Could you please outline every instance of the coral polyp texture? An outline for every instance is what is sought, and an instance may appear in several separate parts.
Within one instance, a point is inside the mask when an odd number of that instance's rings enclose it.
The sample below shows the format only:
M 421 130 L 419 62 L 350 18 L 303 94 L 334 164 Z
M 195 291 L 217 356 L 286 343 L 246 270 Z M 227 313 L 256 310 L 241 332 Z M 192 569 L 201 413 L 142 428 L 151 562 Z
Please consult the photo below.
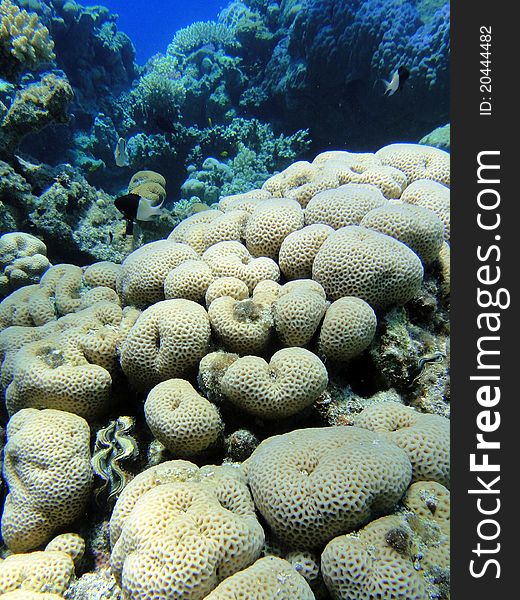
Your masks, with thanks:
M 8 441 L 4 451 L 4 475 L 9 491 L 5 502 L 1 525 L 3 540 L 13 552 L 24 552 L 32 550 L 49 541 L 56 530 L 68 526 L 81 516 L 87 505 L 93 481 L 93 475 L 90 463 L 89 443 L 90 431 L 85 420 L 68 412 L 49 410 L 24 409 L 10 419 L 7 430 Z
M 412 468 L 406 453 L 376 434 L 357 428 L 336 427 L 298 430 L 264 440 L 243 465 L 257 508 L 266 520 L 269 527 L 281 542 L 295 548 L 312 548 L 322 546 L 337 535 L 351 531 L 378 515 L 391 512 L 406 490 L 411 480 Z
M 236 468 L 208 466 L 198 469 L 194 464 L 183 461 L 170 461 L 141 473 L 127 486 L 117 503 L 110 523 L 112 548 L 111 564 L 112 570 L 123 591 L 124 596 L 130 599 L 179 597 L 202 599 L 222 581 L 252 564 L 260 555 L 265 535 L 256 517 L 252 500 L 242 475 Z
M 0 9 L 0 269 L 0 377 L 6 426 L 3 466 L 6 493 L 2 521 L 1 598 L 141 600 L 350 600 L 447 598 L 449 542 L 449 412 L 450 154 L 431 145 L 390 142 L 418 139 L 448 119 L 438 91 L 447 88 L 447 13 L 444 4 L 395 0 L 232 2 L 216 21 L 198 22 L 178 31 L 169 47 L 138 68 L 131 40 L 119 31 L 108 9 L 63 2 L 5 0 Z M 399 94 L 385 96 L 383 84 L 402 63 L 409 66 L 411 81 Z M 421 125 L 411 122 L 416 104 L 425 107 Z M 353 140 L 350 150 L 336 145 L 346 138 Z
M 409 247 L 390 236 L 359 226 L 347 226 L 339 229 L 325 240 L 317 254 L 313 264 L 313 276 L 324 288 L 331 299 L 336 300 L 344 296 L 357 296 L 378 308 L 386 308 L 394 304 L 403 304 L 412 299 L 419 290 L 422 283 L 424 270 L 420 259 Z

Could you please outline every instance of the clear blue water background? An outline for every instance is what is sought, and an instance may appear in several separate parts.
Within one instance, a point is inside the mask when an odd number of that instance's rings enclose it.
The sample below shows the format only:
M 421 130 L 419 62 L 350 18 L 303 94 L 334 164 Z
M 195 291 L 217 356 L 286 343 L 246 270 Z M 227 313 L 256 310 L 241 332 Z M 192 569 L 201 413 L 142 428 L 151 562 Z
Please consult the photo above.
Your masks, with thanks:
M 126 33 L 132 39 L 137 51 L 137 62 L 142 65 L 153 55 L 158 52 L 164 52 L 178 29 L 185 27 L 196 21 L 215 20 L 218 14 L 227 4 L 227 0 L 105 0 L 91 1 L 79 0 L 80 5 L 89 6 L 102 5 L 107 7 L 110 11 L 119 15 L 118 24 L 118 29 Z

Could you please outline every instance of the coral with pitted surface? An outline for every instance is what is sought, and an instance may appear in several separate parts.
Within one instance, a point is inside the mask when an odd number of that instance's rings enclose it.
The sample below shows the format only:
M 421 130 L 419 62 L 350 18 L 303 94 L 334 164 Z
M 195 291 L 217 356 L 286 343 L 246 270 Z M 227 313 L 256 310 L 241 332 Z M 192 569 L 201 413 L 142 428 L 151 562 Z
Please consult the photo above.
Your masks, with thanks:
M 208 308 L 215 299 L 221 297 L 226 296 L 234 298 L 236 300 L 244 300 L 248 298 L 249 294 L 248 286 L 244 282 L 237 278 L 228 276 L 229 277 L 216 277 L 208 287 L 206 291 L 205 298 L 206 305 Z
M 376 315 L 370 305 L 360 298 L 346 296 L 335 301 L 327 309 L 319 332 L 318 346 L 320 353 L 328 359 L 333 360 L 346 361 L 356 356 L 362 352 L 369 346 L 373 339 L 376 331 L 377 321 Z
M 356 533 L 337 537 L 328 544 L 322 554 L 322 575 L 334 600 L 358 600 L 380 596 L 421 600 L 428 598 L 449 597 L 449 566 L 450 562 L 449 547 L 449 491 L 440 484 L 420 481 L 411 485 L 403 500 L 406 511 L 373 521 Z
M 295 279 L 311 277 L 312 271 L 312 265 L 317 254 L 322 244 L 333 232 L 333 228 L 325 224 L 312 224 L 289 234 L 284 240 L 281 245 L 279 253 L 279 265 L 282 272 L 287 279 Z
M 49 541 L 54 532 L 72 523 L 82 514 L 88 502 L 93 480 L 89 447 L 90 431 L 87 423 L 80 417 L 64 411 L 25 409 L 10 418 L 7 428 L 7 442 L 4 452 L 4 475 L 9 491 L 6 499 L 1 523 L 3 540 L 13 552 L 27 552 Z
M 42 275 L 51 266 L 47 257 L 47 248 L 41 240 L 29 234 L 20 232 L 7 233 L 0 237 L 0 295 L 6 295 L 15 289 L 28 285 L 38 283 Z
M 414 296 L 421 286 L 423 277 L 423 267 L 418 256 L 404 244 L 391 237 L 372 230 L 357 226 L 350 226 L 339 229 L 328 237 L 322 245 L 314 260 L 312 276 L 322 285 L 331 299 L 336 300 L 344 296 L 358 296 L 376 308 L 386 308 L 393 304 L 404 304 Z
M 204 298 L 208 288 L 215 278 L 210 266 L 205 262 L 201 260 L 186 260 L 171 270 L 166 277 L 164 281 L 164 294 L 166 299 L 182 298 L 199 302 Z
M 421 576 L 415 569 L 410 556 L 410 535 L 407 530 L 401 527 L 401 519 L 394 516 L 387 516 L 371 522 L 356 535 L 351 534 L 337 537 L 328 543 L 322 555 L 322 571 L 325 582 L 334 600 L 362 600 L 379 597 L 392 598 L 405 598 L 409 600 L 423 600 L 427 597 L 425 584 Z
M 376 152 L 376 156 L 381 160 L 384 165 L 392 166 L 402 171 L 407 177 L 408 185 L 418 180 L 422 179 L 431 180 L 449 186 L 450 184 L 450 154 L 437 148 L 427 146 L 418 144 L 402 144 L 392 144 L 384 147 Z
M 257 356 L 247 356 L 240 358 L 228 367 L 222 378 L 221 389 L 224 396 L 237 407 L 251 414 L 268 419 L 274 419 L 294 415 L 313 403 L 326 388 L 328 381 L 327 370 L 319 358 L 311 352 L 303 348 L 284 348 L 273 355 L 269 363 Z
M 121 366 L 131 384 L 138 389 L 147 390 L 164 380 L 181 376 L 190 369 L 196 366 L 202 357 L 208 352 L 210 337 L 210 323 L 208 315 L 203 307 L 190 300 L 174 299 L 157 302 L 143 312 L 132 327 L 121 347 Z
M 233 575 L 225 580 L 207 596 L 205 600 L 239 600 L 243 598 L 250 600 L 264 600 L 268 598 L 275 597 L 280 600 L 314 600 L 315 596 L 307 582 L 288 561 L 274 556 L 268 556 L 258 560 L 251 566 Z
M 273 328 L 273 317 L 269 306 L 254 299 L 237 300 L 229 296 L 222 296 L 213 300 L 208 309 L 208 313 L 212 328 L 217 339 L 221 341 L 227 350 L 241 354 L 252 354 L 261 352 L 270 340 Z
M 198 393 L 189 382 L 181 379 L 171 379 L 158 384 L 149 392 L 144 407 L 146 421 L 155 437 L 169 450 L 176 455 L 185 457 L 198 454 L 216 445 L 223 432 L 223 424 L 217 408 Z
M 299 430 L 265 439 L 245 462 L 244 467 L 256 506 L 273 532 L 283 543 L 296 548 L 314 548 L 325 544 L 337 535 L 351 531 L 380 514 L 390 512 L 401 498 L 410 483 L 412 472 L 411 464 L 405 452 L 379 435 L 356 427 L 329 427 Z
M 265 280 L 272 280 L 277 281 L 280 277 L 280 271 L 278 265 L 273 259 L 263 256 L 255 258 L 250 254 L 247 248 L 237 241 L 224 241 L 216 244 L 207 249 L 202 256 L 202 259 L 208 263 L 216 277 L 235 277 L 243 281 L 248 287 L 251 292 L 259 282 Z
M 273 304 L 273 315 L 276 332 L 283 346 L 306 346 L 311 340 L 319 326 L 327 308 L 325 293 L 319 284 L 311 280 L 295 280 L 281 287 L 278 298 Z M 305 285 L 306 281 L 317 286 Z M 291 287 L 291 283 L 300 285 Z
M 29 600 L 31 592 L 37 598 L 45 598 L 45 592 L 53 595 L 50 597 L 62 598 L 74 577 L 74 563 L 72 557 L 65 552 L 46 548 L 45 551 L 40 551 L 23 554 L 13 554 L 0 562 L 0 598 L 12 598 L 14 593 L 20 594 L 20 598 Z
M 118 305 L 108 302 L 99 302 L 90 307 L 33 330 L 35 335 L 31 340 L 23 338 L 7 349 L 2 367 L 2 383 L 7 388 L 5 395 L 7 409 L 10 415 L 23 408 L 50 408 L 69 411 L 90 420 L 100 416 L 110 407 L 112 379 L 118 364 L 116 349 L 137 316 L 134 311 L 123 311 Z M 4 334 L 9 341 L 9 328 Z
M 298 202 L 287 199 L 267 199 L 262 202 L 252 213 L 247 222 L 245 232 L 246 247 L 254 257 L 265 256 L 276 259 L 283 241 L 288 234 L 302 228 L 304 224 L 304 214 Z
M 305 225 L 310 225 L 319 223 L 328 225 L 335 229 L 351 225 L 359 225 L 366 213 L 387 203 L 382 193 L 375 186 L 360 184 L 349 183 L 338 187 L 318 193 L 309 202 L 305 210 Z
M 193 464 L 185 461 L 170 461 L 151 468 L 141 473 L 125 488 L 116 505 L 110 523 L 110 535 L 112 547 L 111 564 L 112 570 L 126 597 L 130 600 L 153 597 L 159 600 L 176 596 L 196 600 L 204 598 L 224 579 L 249 566 L 259 557 L 264 541 L 264 532 L 257 520 L 249 491 L 239 470 L 231 467 L 206 466 L 199 469 Z
M 449 242 L 450 238 L 450 189 L 441 183 L 428 179 L 418 179 L 411 183 L 404 191 L 401 197 L 403 202 L 427 208 L 436 214 L 442 222 L 444 226 L 444 239 Z
M 85 599 L 100 594 L 110 600 L 282 598 L 288 600 L 446 597 L 449 560 L 449 420 L 449 356 L 449 209 L 449 173 L 445 155 L 425 146 L 403 144 L 384 147 L 379 153 L 329 150 L 255 182 L 250 192 L 229 195 L 235 159 L 225 160 L 229 146 L 219 146 L 221 133 L 230 139 L 236 119 L 229 113 L 230 127 L 206 126 L 211 145 L 209 159 L 204 144 L 182 160 L 192 161 L 183 193 L 203 189 L 205 205 L 195 197 L 171 204 L 165 193 L 166 179 L 143 160 L 127 190 L 156 204 L 164 201 L 163 214 L 154 222 L 137 224 L 132 244 L 123 245 L 124 219 L 113 228 L 113 198 L 54 168 L 43 174 L 21 157 L 0 185 L 0 198 L 22 224 L 0 240 L 0 261 L 10 265 L 47 252 L 54 264 L 0 302 L 0 382 L 9 418 L 4 469 L 9 490 L 2 525 L 8 552 L 39 550 L 66 558 L 43 580 L 49 592 L 13 584 L 6 593 Z M 180 61 L 192 70 L 193 88 L 182 73 L 179 80 L 194 120 L 216 114 L 212 103 L 196 118 L 203 73 L 219 75 L 221 61 L 229 60 L 227 74 L 245 76 L 238 58 L 206 46 L 153 59 L 149 70 L 173 77 Z M 291 44 L 310 24 L 305 20 L 322 0 L 268 9 L 256 0 L 225 24 L 231 24 L 254 12 L 266 27 L 283 13 L 291 26 Z M 116 136 L 115 115 L 98 117 L 117 138 L 140 127 L 144 150 L 147 130 L 119 105 L 128 120 Z M 178 132 L 189 127 L 172 119 L 173 132 L 159 134 L 175 153 L 189 151 Z M 67 255 L 71 247 L 79 248 L 88 224 L 91 232 L 84 253 Z M 355 0 L 352 8 L 379 6 L 380 0 Z M 88 12 L 104 23 L 104 8 Z M 84 12 L 68 3 L 72 20 Z M 11 558 L 0 563 L 0 595 L 3 574 Z M 402 14 L 415 14 L 406 0 Z M 173 169 L 164 169 L 170 186 Z M 12 103 L 15 89 L 5 92 Z
M 160 240 L 145 245 L 131 253 L 122 263 L 122 269 L 117 282 L 117 291 L 126 304 L 131 304 L 142 308 L 165 299 L 164 292 L 164 282 L 170 271 L 186 260 L 196 260 L 200 257 L 189 245 L 167 240 Z
M 435 481 L 445 486 L 450 486 L 450 433 L 449 420 L 439 415 L 419 413 L 411 408 L 394 402 L 383 402 L 365 408 L 355 419 L 356 426 L 372 430 L 386 436 L 394 443 L 407 452 L 413 467 L 413 481 L 424 480 Z
M 404 203 L 399 203 L 381 207 L 368 212 L 361 221 L 361 225 L 391 236 L 409 246 L 421 259 L 424 265 L 432 263 L 438 256 L 444 240 L 444 225 L 434 212 L 421 206 Z

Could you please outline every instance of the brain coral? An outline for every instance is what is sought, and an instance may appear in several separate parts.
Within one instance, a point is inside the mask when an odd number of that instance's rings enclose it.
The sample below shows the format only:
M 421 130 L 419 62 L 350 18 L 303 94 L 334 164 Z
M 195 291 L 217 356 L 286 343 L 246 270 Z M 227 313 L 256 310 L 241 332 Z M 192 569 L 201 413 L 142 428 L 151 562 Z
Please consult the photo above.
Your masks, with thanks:
M 108 261 L 101 261 L 88 266 L 83 273 L 83 280 L 85 284 L 93 288 L 100 286 L 107 287 L 116 290 L 117 286 L 117 280 L 120 275 L 122 268 L 120 264 Z
M 190 300 L 174 299 L 156 303 L 143 312 L 132 327 L 121 347 L 121 366 L 132 385 L 141 390 L 148 390 L 158 383 L 167 379 L 182 376 L 186 371 L 195 366 L 208 351 L 211 329 L 208 315 L 203 307 Z
M 202 256 L 202 259 L 208 263 L 216 277 L 235 277 L 243 281 L 251 292 L 259 282 L 267 279 L 278 281 L 280 275 L 280 271 L 276 262 L 270 258 L 266 257 L 253 258 L 245 246 L 236 241 L 224 241 L 216 244 L 207 249 Z
M 340 184 L 337 174 L 334 172 L 325 172 L 318 175 L 309 182 L 294 188 L 288 189 L 285 193 L 285 197 L 296 200 L 305 209 L 311 199 L 320 192 L 333 188 L 337 188 Z
M 27 344 L 19 350 L 14 359 L 12 370 L 12 380 L 6 391 L 6 406 L 10 415 L 25 407 L 46 408 L 55 408 L 69 411 L 89 419 L 100 415 L 104 410 L 108 402 L 112 380 L 109 372 L 104 368 L 89 362 L 79 346 L 71 342 L 70 335 L 66 332 L 61 335 L 46 338 Z
M 421 259 L 424 264 L 429 264 L 437 258 L 444 239 L 444 226 L 435 213 L 421 206 L 415 206 L 411 204 L 400 203 L 398 204 L 391 204 L 372 210 L 364 216 L 361 225 L 391 236 L 410 247 Z
M 412 472 L 411 464 L 405 452 L 379 435 L 354 427 L 327 427 L 298 430 L 265 439 L 243 464 L 256 506 L 278 538 L 289 546 L 307 549 L 325 544 L 337 535 L 353 530 L 379 513 L 389 512 L 400 499 L 409 485 Z
M 196 260 L 200 257 L 190 246 L 169 240 L 160 240 L 145 245 L 131 253 L 122 263 L 122 271 L 117 284 L 117 290 L 125 304 L 131 304 L 141 308 L 159 301 L 164 300 L 164 282 L 169 272 L 183 262 L 191 259 Z
M 204 298 L 207 289 L 214 279 L 214 276 L 210 267 L 207 263 L 201 260 L 186 260 L 169 272 L 164 281 L 164 294 L 166 299 L 182 298 L 199 302 Z
M 51 410 L 24 409 L 9 419 L 7 427 L 7 442 L 4 452 L 4 475 L 9 491 L 5 503 L 1 526 L 4 541 L 13 552 L 25 552 L 36 548 L 50 539 L 54 531 L 71 523 L 83 513 L 90 494 L 93 478 L 90 462 L 90 431 L 86 422 L 80 417 L 66 412 Z
M 89 419 L 97 417 L 107 409 L 113 374 L 117 366 L 116 348 L 136 316 L 109 302 L 99 302 L 92 307 L 67 315 L 36 330 L 35 341 L 29 341 L 21 345 L 14 343 L 15 350 L 2 366 L 2 379 L 6 389 L 6 406 L 10 414 L 24 407 L 51 408 L 69 411 Z
M 342 297 L 331 304 L 327 310 L 320 331 L 318 345 L 320 353 L 330 360 L 346 361 L 359 354 L 369 346 L 375 335 L 377 323 L 376 315 L 370 305 L 360 298 L 352 297 Z
M 409 535 L 406 529 L 401 527 L 401 519 L 394 516 L 387 516 L 374 521 L 361 530 L 358 535 L 349 534 L 337 537 L 328 543 L 322 555 L 322 573 L 326 584 L 334 600 L 363 600 L 379 598 L 417 600 L 423 600 L 428 597 L 425 584 L 420 574 L 415 568 L 409 554 Z M 403 547 L 394 548 L 391 544 L 393 539 L 397 540 L 394 545 L 401 541 Z
M 264 182 L 261 188 L 276 197 L 283 197 L 285 191 L 298 187 L 311 181 L 317 173 L 316 167 L 307 161 L 296 161 L 290 165 L 280 173 L 274 175 Z
M 243 210 L 234 209 L 236 210 L 230 210 L 208 223 L 204 232 L 204 237 L 205 249 L 210 246 L 221 241 L 235 240 L 240 241 L 244 238 L 246 224 L 249 218 L 249 213 Z
M 273 355 L 269 363 L 257 356 L 246 356 L 233 362 L 226 371 L 221 382 L 222 394 L 235 405 L 246 412 L 263 418 L 274 419 L 294 415 L 313 403 L 326 388 L 328 381 L 328 373 L 320 359 L 311 352 L 303 348 L 284 348 Z
M 314 600 L 315 596 L 305 579 L 298 573 L 288 561 L 274 556 L 268 556 L 257 560 L 252 566 L 233 575 L 225 580 L 207 596 L 204 600 L 241 600 L 247 598 L 247 600 L 265 600 L 270 597 L 279 600 Z
M 311 276 L 312 272 L 312 265 L 318 251 L 325 240 L 329 237 L 333 230 L 329 225 L 321 224 L 315 224 L 306 226 L 299 230 L 291 233 L 284 239 L 281 245 L 279 255 L 279 263 L 280 269 L 286 278 L 291 279 L 306 278 Z
M 301 206 L 296 200 L 280 199 L 264 200 L 253 212 L 249 218 L 245 230 L 245 239 L 247 248 L 254 257 L 264 256 L 276 259 L 282 243 L 286 236 L 296 230 L 301 229 L 304 225 L 304 216 Z
M 407 175 L 408 185 L 417 180 L 424 179 L 432 180 L 448 186 L 450 185 L 450 154 L 437 148 L 418 144 L 399 143 L 389 145 L 382 148 L 376 152 L 376 156 L 381 160 L 383 164 L 395 167 Z
M 401 197 L 402 201 L 408 203 L 424 207 L 430 210 L 436 214 L 442 222 L 444 226 L 444 239 L 449 242 L 450 238 L 450 189 L 447 187 L 435 181 L 424 179 L 413 181 L 404 191 Z
M 273 303 L 273 313 L 275 328 L 278 336 L 283 346 L 305 346 L 310 342 L 320 323 L 326 310 L 325 292 L 320 293 L 309 287 L 298 287 L 288 292 L 284 291 L 285 285 L 281 290 L 279 298 Z
M 12 291 L 26 285 L 38 283 L 43 273 L 49 268 L 50 264 L 47 258 L 47 248 L 41 240 L 27 233 L 16 232 L 3 234 L 0 238 L 0 295 L 7 294 Z
M 193 215 L 182 221 L 175 227 L 168 237 L 168 240 L 186 244 L 193 248 L 198 254 L 202 254 L 207 247 L 205 236 L 206 231 L 210 223 L 217 218 L 222 217 L 224 213 L 219 210 L 207 210 Z
M 217 297 L 228 296 L 238 300 L 243 300 L 248 298 L 249 294 L 248 286 L 241 280 L 235 277 L 218 277 L 208 286 L 205 297 L 206 305 L 208 308 Z
M 47 592 L 51 594 L 58 594 L 57 598 L 62 598 L 74 576 L 74 564 L 72 558 L 64 552 L 46 549 L 45 551 L 39 551 L 26 554 L 13 554 L 0 562 L 0 598 L 9 597 L 8 593 L 17 590 L 21 595 L 33 592 L 36 594 Z M 20 600 L 29 600 L 26 596 L 22 596 Z
M 184 461 L 170 461 L 151 468 L 139 474 L 126 486 L 116 504 L 110 523 L 110 535 L 113 548 L 111 559 L 112 570 L 127 599 L 135 600 L 153 597 L 157 600 L 179 597 L 188 600 L 202 600 L 223 580 L 253 563 L 259 556 L 264 540 L 264 533 L 256 518 L 254 506 L 245 482 L 236 468 L 207 466 L 199 470 L 194 464 Z
M 375 186 L 362 184 L 349 183 L 334 189 L 327 190 L 319 193 L 311 199 L 305 210 L 305 225 L 310 225 L 319 223 L 328 225 L 335 229 L 351 225 L 359 225 L 366 213 L 375 208 L 385 205 L 387 201 L 380 191 Z
M 423 267 L 419 257 L 405 245 L 391 237 L 362 227 L 351 226 L 339 229 L 325 240 L 317 254 L 313 266 L 313 278 L 319 282 L 327 292 L 327 296 L 335 300 L 343 296 L 356 296 L 361 298 L 376 308 L 384 308 L 394 304 L 403 304 L 410 300 L 422 285 Z
M 189 382 L 181 379 L 171 379 L 158 384 L 149 392 L 144 407 L 146 421 L 155 437 L 169 450 L 179 456 L 188 456 L 197 454 L 216 444 L 223 431 L 223 424 L 217 408 L 197 392 Z
M 212 328 L 218 338 L 228 350 L 243 354 L 261 352 L 270 340 L 273 324 L 273 319 L 270 307 L 253 299 L 237 300 L 227 295 L 214 299 L 209 307 L 208 312 Z
M 384 435 L 394 443 L 407 452 L 413 467 L 413 481 L 423 480 L 428 481 L 435 481 L 445 486 L 450 486 L 450 428 L 448 419 L 438 415 L 420 413 L 411 408 L 395 402 L 383 402 L 366 407 L 356 418 L 355 422 L 356 426 L 372 430 Z
M 21 326 L 30 327 L 42 325 L 56 318 L 56 309 L 55 304 L 49 292 L 43 289 L 37 284 L 33 284 L 21 288 L 10 293 L 0 304 L 0 329 L 4 329 L 10 326 Z

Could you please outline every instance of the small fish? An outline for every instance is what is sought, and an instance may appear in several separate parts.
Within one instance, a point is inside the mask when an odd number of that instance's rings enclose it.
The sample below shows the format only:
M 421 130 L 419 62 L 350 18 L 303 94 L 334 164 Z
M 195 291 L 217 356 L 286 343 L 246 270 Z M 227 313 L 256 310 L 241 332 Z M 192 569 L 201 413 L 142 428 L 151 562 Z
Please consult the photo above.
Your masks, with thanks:
M 384 95 L 391 96 L 397 91 L 401 91 L 406 81 L 409 77 L 410 73 L 408 69 L 404 66 L 399 66 L 397 70 L 394 73 L 390 81 L 386 81 L 381 79 L 385 86 L 385 90 Z
M 137 221 L 145 222 L 150 221 L 155 217 L 163 213 L 162 204 L 155 206 L 152 205 L 152 201 L 137 194 L 130 193 L 119 197 L 113 202 L 118 211 L 122 213 L 127 222 L 126 235 L 132 235 L 134 223 Z
M 165 133 L 174 133 L 175 129 L 174 123 L 169 118 L 159 115 L 155 116 L 155 123 L 158 129 Z
M 220 157 L 225 158 L 227 158 L 229 155 L 230 154 L 226 151 L 222 151 L 220 154 Z
M 129 159 L 127 151 L 126 140 L 121 137 L 118 140 L 114 153 L 115 162 L 118 167 L 124 167 L 129 165 Z
M 213 122 L 211 117 L 208 117 L 209 118 L 207 120 L 209 125 L 212 129 L 213 125 Z

